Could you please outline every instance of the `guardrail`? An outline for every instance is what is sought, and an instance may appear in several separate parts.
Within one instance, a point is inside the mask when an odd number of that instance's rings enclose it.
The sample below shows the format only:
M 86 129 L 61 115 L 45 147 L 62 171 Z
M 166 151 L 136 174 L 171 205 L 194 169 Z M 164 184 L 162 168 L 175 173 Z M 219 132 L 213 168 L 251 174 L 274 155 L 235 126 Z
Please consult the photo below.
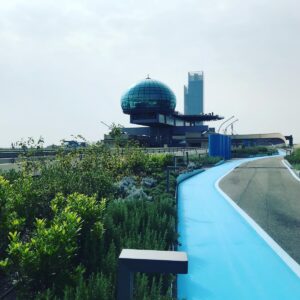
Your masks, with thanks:
M 189 154 L 204 155 L 208 153 L 208 148 L 186 147 L 169 147 L 167 148 L 163 147 L 161 148 L 141 148 L 145 153 L 154 154 L 164 153 L 168 153 L 176 155 L 187 155 Z M 15 163 L 20 162 L 19 156 L 26 154 L 23 150 L 0 150 L 0 164 L 4 164 Z M 57 154 L 57 150 L 42 150 L 34 155 L 29 159 L 39 159 L 52 158 Z M 117 148 L 110 148 L 111 151 L 115 151 Z M 64 149 L 67 151 L 72 151 L 72 149 Z M 124 150 L 121 148 L 121 152 Z
M 55 158 L 55 155 L 49 155 L 47 156 L 36 156 L 25 158 L 16 157 L 10 158 L 0 158 L 0 164 L 10 164 L 21 163 L 24 159 L 33 161 L 35 160 L 48 159 Z
M 146 148 L 143 150 L 147 153 L 178 153 L 195 152 L 195 154 L 202 153 L 208 153 L 208 149 L 207 148 L 189 147 L 170 147 L 166 148 Z

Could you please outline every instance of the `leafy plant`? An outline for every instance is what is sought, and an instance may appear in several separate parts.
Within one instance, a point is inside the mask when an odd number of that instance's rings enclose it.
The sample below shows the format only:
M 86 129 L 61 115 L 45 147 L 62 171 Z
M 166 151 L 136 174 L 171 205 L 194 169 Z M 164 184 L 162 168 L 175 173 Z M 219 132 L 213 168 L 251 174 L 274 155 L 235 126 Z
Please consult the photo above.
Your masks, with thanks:
M 174 195 L 175 187 L 175 178 L 171 173 L 170 180 L 170 193 L 166 193 L 166 182 L 165 167 L 172 164 L 173 159 L 171 155 L 161 154 L 150 155 L 143 152 L 141 148 L 128 144 L 125 148 L 118 147 L 110 149 L 101 144 L 89 145 L 83 148 L 67 149 L 62 147 L 58 149 L 54 159 L 31 159 L 34 151 L 43 151 L 34 147 L 31 140 L 23 150 L 23 163 L 21 172 L 9 172 L 0 177 L 0 271 L 15 284 L 19 298 L 56 299 L 114 299 L 116 288 L 117 258 L 123 248 L 169 250 L 177 243 L 176 223 L 176 211 Z M 170 288 L 173 277 L 143 275 L 136 278 L 136 298 L 142 297 L 146 299 L 170 299 Z M 123 193 L 118 185 L 126 177 L 132 179 L 132 183 Z
M 235 157 L 245 157 L 253 155 L 263 155 L 261 154 L 268 155 L 277 154 L 277 149 L 273 147 L 259 146 L 254 146 L 252 147 L 237 148 L 232 150 L 232 155 Z
M 21 233 L 16 231 L 9 233 L 8 257 L 2 261 L 2 267 L 6 268 L 13 274 L 15 274 L 15 282 L 20 285 L 27 291 L 42 290 L 55 286 L 56 290 L 61 291 L 66 284 L 72 284 L 80 272 L 92 269 L 96 259 L 95 252 L 100 249 L 101 239 L 104 231 L 102 221 L 105 205 L 105 201 L 97 202 L 95 197 L 90 197 L 76 193 L 64 198 L 62 194 L 58 194 L 56 198 L 52 200 L 50 205 L 53 213 L 52 220 L 36 219 L 34 229 L 28 237 L 27 235 L 25 241 L 21 239 Z M 88 244 L 93 242 L 94 246 L 90 253 Z
M 295 165 L 299 165 L 300 163 L 300 149 L 295 149 L 292 153 L 292 154 L 286 156 L 286 158 L 291 164 Z

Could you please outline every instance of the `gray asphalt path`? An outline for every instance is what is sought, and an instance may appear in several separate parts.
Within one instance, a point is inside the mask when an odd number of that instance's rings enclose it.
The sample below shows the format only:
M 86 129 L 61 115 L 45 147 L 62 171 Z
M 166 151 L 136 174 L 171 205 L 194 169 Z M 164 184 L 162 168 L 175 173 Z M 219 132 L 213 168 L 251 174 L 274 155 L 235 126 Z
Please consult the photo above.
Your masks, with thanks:
M 2 172 L 8 171 L 14 169 L 14 170 L 18 170 L 20 169 L 20 165 L 18 164 L 7 163 L 3 164 L 0 164 L 0 174 L 2 170 Z
M 243 164 L 228 175 L 220 182 L 221 189 L 228 195 L 250 216 L 288 253 L 300 264 L 300 182 L 295 179 L 281 162 L 282 158 L 277 157 L 273 157 Z

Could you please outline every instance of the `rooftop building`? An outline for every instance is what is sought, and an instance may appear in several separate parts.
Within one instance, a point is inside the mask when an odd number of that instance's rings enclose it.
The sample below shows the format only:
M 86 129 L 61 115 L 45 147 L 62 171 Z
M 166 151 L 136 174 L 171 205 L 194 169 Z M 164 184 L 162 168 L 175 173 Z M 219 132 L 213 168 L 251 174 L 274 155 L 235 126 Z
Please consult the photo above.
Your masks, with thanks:
M 214 113 L 203 114 L 203 72 L 189 72 L 189 80 L 188 87 L 185 87 L 185 114 L 176 111 L 176 98 L 172 90 L 165 84 L 159 81 L 151 79 L 149 76 L 145 79 L 132 86 L 125 92 L 121 98 L 121 106 L 124 113 L 130 115 L 130 124 L 143 125 L 139 127 L 134 127 L 122 128 L 122 138 L 125 140 L 132 139 L 139 142 L 141 146 L 152 147 L 185 147 L 183 146 L 207 147 L 209 135 L 215 132 L 214 128 L 203 125 L 203 121 L 216 121 L 224 118 Z M 276 134 L 270 134 L 266 135 L 247 135 L 245 136 L 233 135 L 231 137 L 233 144 L 238 147 L 249 145 L 271 145 L 285 143 L 285 138 Z M 106 134 L 104 141 L 109 144 L 114 144 L 114 138 Z M 285 137 L 290 140 L 290 144 L 292 144 L 292 136 Z
M 188 85 L 184 87 L 184 114 L 187 115 L 198 115 L 203 113 L 204 111 L 204 100 L 203 96 L 204 88 L 204 76 L 202 71 L 198 72 L 189 72 L 188 75 Z
M 201 144 L 204 133 L 213 132 L 214 129 L 202 124 L 205 121 L 221 120 L 223 118 L 212 113 L 208 114 L 194 114 L 184 115 L 176 111 L 176 98 L 172 90 L 162 82 L 152 79 L 148 76 L 146 79 L 139 82 L 128 89 L 121 98 L 121 106 L 124 113 L 130 115 L 130 123 L 144 126 L 146 127 L 122 128 L 124 136 L 140 141 L 143 145 L 159 147 L 164 146 L 178 146 Z

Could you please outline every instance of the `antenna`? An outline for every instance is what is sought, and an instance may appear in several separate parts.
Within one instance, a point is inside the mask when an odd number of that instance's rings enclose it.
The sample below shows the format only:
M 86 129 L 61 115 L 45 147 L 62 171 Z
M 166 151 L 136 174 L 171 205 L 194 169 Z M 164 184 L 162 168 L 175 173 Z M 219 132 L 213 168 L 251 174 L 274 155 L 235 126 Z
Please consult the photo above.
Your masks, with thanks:
M 102 120 L 101 122 L 100 120 L 101 123 L 110 129 L 112 127 L 108 125 L 104 122 Z

